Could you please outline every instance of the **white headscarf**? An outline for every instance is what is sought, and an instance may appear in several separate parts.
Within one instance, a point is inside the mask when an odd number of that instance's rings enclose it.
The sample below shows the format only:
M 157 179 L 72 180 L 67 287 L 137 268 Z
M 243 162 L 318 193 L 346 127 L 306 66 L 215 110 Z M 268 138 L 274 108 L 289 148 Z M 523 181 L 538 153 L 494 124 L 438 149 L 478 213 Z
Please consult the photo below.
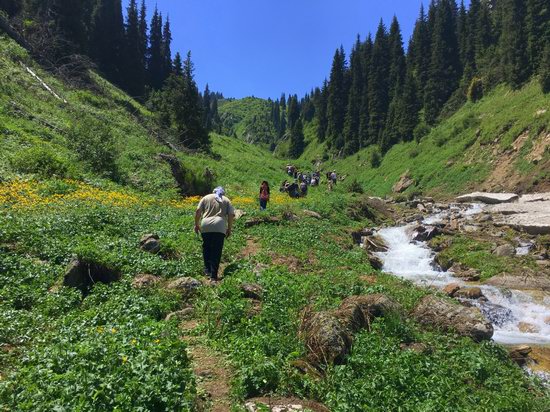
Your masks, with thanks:
M 216 187 L 213 192 L 215 195 L 215 197 L 218 202 L 222 202 L 223 198 L 224 194 L 225 196 L 225 191 L 223 187 L 219 186 L 220 187 Z

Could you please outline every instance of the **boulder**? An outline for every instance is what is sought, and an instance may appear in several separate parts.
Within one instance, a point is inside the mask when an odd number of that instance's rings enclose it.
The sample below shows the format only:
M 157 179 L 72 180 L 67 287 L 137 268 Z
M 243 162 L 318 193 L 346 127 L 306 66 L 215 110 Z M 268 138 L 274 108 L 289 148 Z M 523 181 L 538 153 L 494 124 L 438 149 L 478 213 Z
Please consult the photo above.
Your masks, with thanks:
M 483 297 L 482 290 L 478 287 L 470 287 L 468 288 L 460 288 L 455 292 L 453 296 L 456 298 L 469 299 L 478 299 L 482 297 Z
M 149 274 L 139 274 L 134 278 L 132 282 L 132 286 L 137 289 L 139 289 L 151 287 L 159 283 L 161 279 L 157 276 Z
M 448 270 L 453 274 L 454 277 L 459 278 L 463 280 L 468 282 L 472 282 L 479 281 L 480 275 L 475 269 L 469 268 L 464 265 L 458 263 L 454 263 Z
M 364 246 L 367 250 L 380 253 L 381 252 L 387 252 L 388 248 L 383 239 L 379 236 L 370 236 L 365 239 L 364 240 Z
M 366 240 L 365 238 L 372 235 L 373 233 L 374 232 L 370 229 L 364 229 L 356 231 L 355 231 L 351 233 L 353 241 L 355 244 L 359 245 L 365 242 Z
M 140 240 L 140 248 L 144 251 L 151 253 L 158 253 L 160 250 L 160 245 L 159 236 L 155 234 L 145 234 Z
M 425 354 L 430 352 L 430 349 L 426 344 L 417 342 L 412 342 L 414 343 L 404 343 L 400 344 L 400 349 L 402 350 L 406 350 L 414 352 L 420 354 Z
M 402 306 L 384 294 L 379 293 L 377 294 L 355 296 L 351 296 L 343 300 L 342 305 L 340 306 L 357 305 L 362 310 L 366 319 L 371 319 L 377 317 L 383 317 L 390 313 L 394 313 L 398 314 L 402 312 Z
M 422 227 L 424 226 L 419 226 L 415 231 L 413 238 L 414 241 L 426 242 L 441 234 L 441 232 L 439 228 L 434 226 Z
M 488 285 L 509 289 L 532 290 L 550 290 L 550 276 L 542 273 L 534 274 L 536 273 L 530 273 L 528 274 L 516 275 L 502 274 L 494 276 L 485 282 Z
M 240 287 L 244 297 L 248 299 L 257 300 L 261 300 L 264 292 L 262 286 L 258 284 L 252 283 L 243 283 Z
M 340 320 L 341 323 L 348 332 L 348 333 L 353 334 L 364 328 L 367 328 L 369 320 L 365 316 L 365 314 L 361 308 L 358 304 L 352 301 L 344 301 L 337 310 L 332 312 L 335 317 Z
M 193 296 L 198 290 L 202 285 L 199 281 L 193 278 L 189 277 L 181 277 L 172 281 L 168 284 L 167 288 L 178 292 L 183 296 L 181 297 L 187 298 Z
M 513 202 L 519 200 L 519 195 L 512 193 L 499 193 L 479 192 L 475 192 L 469 194 L 463 195 L 456 198 L 457 201 L 463 203 L 468 203 L 481 202 L 487 204 L 496 204 Z
M 526 322 L 519 322 L 518 325 L 518 329 L 523 333 L 538 333 L 540 332 L 540 328 L 536 325 Z
M 382 259 L 377 256 L 370 253 L 368 255 L 368 259 L 370 264 L 373 269 L 378 270 L 382 270 L 384 264 L 382 260 Z
M 235 220 L 239 220 L 241 218 L 246 215 L 246 212 L 240 209 L 235 209 Z
M 508 244 L 504 244 L 497 247 L 493 252 L 494 255 L 501 257 L 510 257 L 515 255 L 516 254 L 516 250 L 512 245 Z
M 414 180 L 412 180 L 409 174 L 409 170 L 408 170 L 402 174 L 399 179 L 392 188 L 393 193 L 400 193 L 404 191 L 415 184 Z
M 532 347 L 525 345 L 521 345 L 517 346 L 513 346 L 508 348 L 509 357 L 520 366 L 524 366 L 529 360 L 529 355 L 532 351 Z
M 86 294 L 94 284 L 99 282 L 107 284 L 120 280 L 122 274 L 117 269 L 109 267 L 101 263 L 95 262 L 89 262 L 74 258 L 69 264 L 66 269 L 63 280 L 63 286 L 76 288 Z
M 256 218 L 250 219 L 245 222 L 245 227 L 248 228 L 262 224 L 278 224 L 281 222 L 281 218 L 279 218 L 274 216 L 270 216 L 272 217 Z
M 186 320 L 193 317 L 194 313 L 195 312 L 193 307 L 190 306 L 183 309 L 173 312 L 169 313 L 165 318 L 165 321 L 169 321 L 173 319 L 178 319 L 176 320 L 180 321 Z
M 308 351 L 308 360 L 314 364 L 322 364 L 326 365 L 334 363 L 339 364 L 343 363 L 345 356 L 349 353 L 352 343 L 352 337 L 350 333 L 342 323 L 333 313 L 327 312 L 317 312 L 317 313 L 305 312 L 300 329 L 300 334 Z
M 425 326 L 436 328 L 446 331 L 455 332 L 462 336 L 467 336 L 471 338 L 475 341 L 490 340 L 494 332 L 492 324 L 487 321 L 480 310 L 475 307 L 466 307 L 450 302 L 445 299 L 431 295 L 427 295 L 420 302 L 412 312 L 412 316 L 421 324 Z
M 446 285 L 443 289 L 443 293 L 450 297 L 453 297 L 457 291 L 461 288 L 459 284 L 455 283 L 453 283 Z

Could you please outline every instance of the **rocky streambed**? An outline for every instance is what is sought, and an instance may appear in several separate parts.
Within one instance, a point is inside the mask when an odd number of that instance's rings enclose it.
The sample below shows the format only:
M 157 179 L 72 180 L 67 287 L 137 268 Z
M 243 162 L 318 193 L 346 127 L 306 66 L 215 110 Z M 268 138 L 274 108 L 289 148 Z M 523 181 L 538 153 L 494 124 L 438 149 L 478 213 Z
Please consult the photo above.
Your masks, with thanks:
M 463 306 L 479 308 L 484 316 L 493 326 L 492 340 L 510 347 L 512 356 L 519 364 L 526 364 L 535 352 L 540 359 L 547 359 L 550 352 L 550 268 L 548 250 L 540 247 L 540 238 L 550 232 L 550 194 L 540 194 L 521 196 L 509 194 L 474 193 L 457 198 L 457 203 L 436 203 L 429 199 L 418 199 L 407 202 L 402 224 L 377 230 L 361 239 L 362 245 L 368 250 L 371 261 L 382 270 L 426 287 L 435 287 L 459 301 Z M 483 237 L 494 243 L 493 255 L 505 256 L 510 262 L 517 258 L 517 270 L 512 273 L 501 273 L 481 283 L 479 271 L 454 262 L 438 263 L 436 251 L 430 248 L 428 241 L 442 234 L 451 237 L 455 235 Z M 522 268 L 521 256 L 528 256 L 536 263 L 536 267 Z M 516 231 L 517 235 L 511 243 L 502 231 Z

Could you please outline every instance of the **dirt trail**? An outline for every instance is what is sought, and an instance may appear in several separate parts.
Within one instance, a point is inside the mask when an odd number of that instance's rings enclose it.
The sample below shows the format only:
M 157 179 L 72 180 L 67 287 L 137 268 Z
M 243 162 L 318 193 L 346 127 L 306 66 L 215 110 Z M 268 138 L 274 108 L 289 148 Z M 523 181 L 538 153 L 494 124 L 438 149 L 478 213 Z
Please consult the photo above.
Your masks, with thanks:
M 233 376 L 232 371 L 224 357 L 224 356 L 215 351 L 204 344 L 201 337 L 193 335 L 193 330 L 200 324 L 195 319 L 181 323 L 180 327 L 183 333 L 182 339 L 188 344 L 188 352 L 190 356 L 194 373 L 197 378 L 198 391 L 200 398 L 204 400 L 204 405 L 197 410 L 216 412 L 229 412 L 232 404 L 230 382 Z

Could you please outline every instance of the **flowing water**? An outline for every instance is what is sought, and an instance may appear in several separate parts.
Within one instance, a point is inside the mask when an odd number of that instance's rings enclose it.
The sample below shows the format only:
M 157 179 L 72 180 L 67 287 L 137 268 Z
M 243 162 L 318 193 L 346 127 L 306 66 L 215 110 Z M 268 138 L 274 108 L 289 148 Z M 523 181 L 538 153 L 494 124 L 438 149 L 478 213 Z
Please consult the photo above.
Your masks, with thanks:
M 542 292 L 530 292 L 514 290 L 502 290 L 496 287 L 488 286 L 480 286 L 486 300 L 474 300 L 470 302 L 479 307 L 488 320 L 493 324 L 495 330 L 493 340 L 503 344 L 550 344 L 550 326 L 547 322 L 550 315 L 550 294 Z M 380 230 L 378 234 L 386 243 L 389 251 L 376 254 L 384 261 L 383 271 L 410 280 L 421 285 L 442 287 L 451 282 L 466 285 L 460 279 L 454 278 L 451 272 L 442 271 L 434 262 L 435 253 L 423 242 L 413 241 L 415 224 L 410 224 L 405 226 L 393 227 Z M 451 213 L 459 213 L 464 217 L 470 217 L 482 211 L 482 205 L 472 205 L 466 210 L 459 210 L 459 206 L 452 207 L 450 210 L 440 211 L 425 220 L 423 224 L 435 224 L 449 217 Z

